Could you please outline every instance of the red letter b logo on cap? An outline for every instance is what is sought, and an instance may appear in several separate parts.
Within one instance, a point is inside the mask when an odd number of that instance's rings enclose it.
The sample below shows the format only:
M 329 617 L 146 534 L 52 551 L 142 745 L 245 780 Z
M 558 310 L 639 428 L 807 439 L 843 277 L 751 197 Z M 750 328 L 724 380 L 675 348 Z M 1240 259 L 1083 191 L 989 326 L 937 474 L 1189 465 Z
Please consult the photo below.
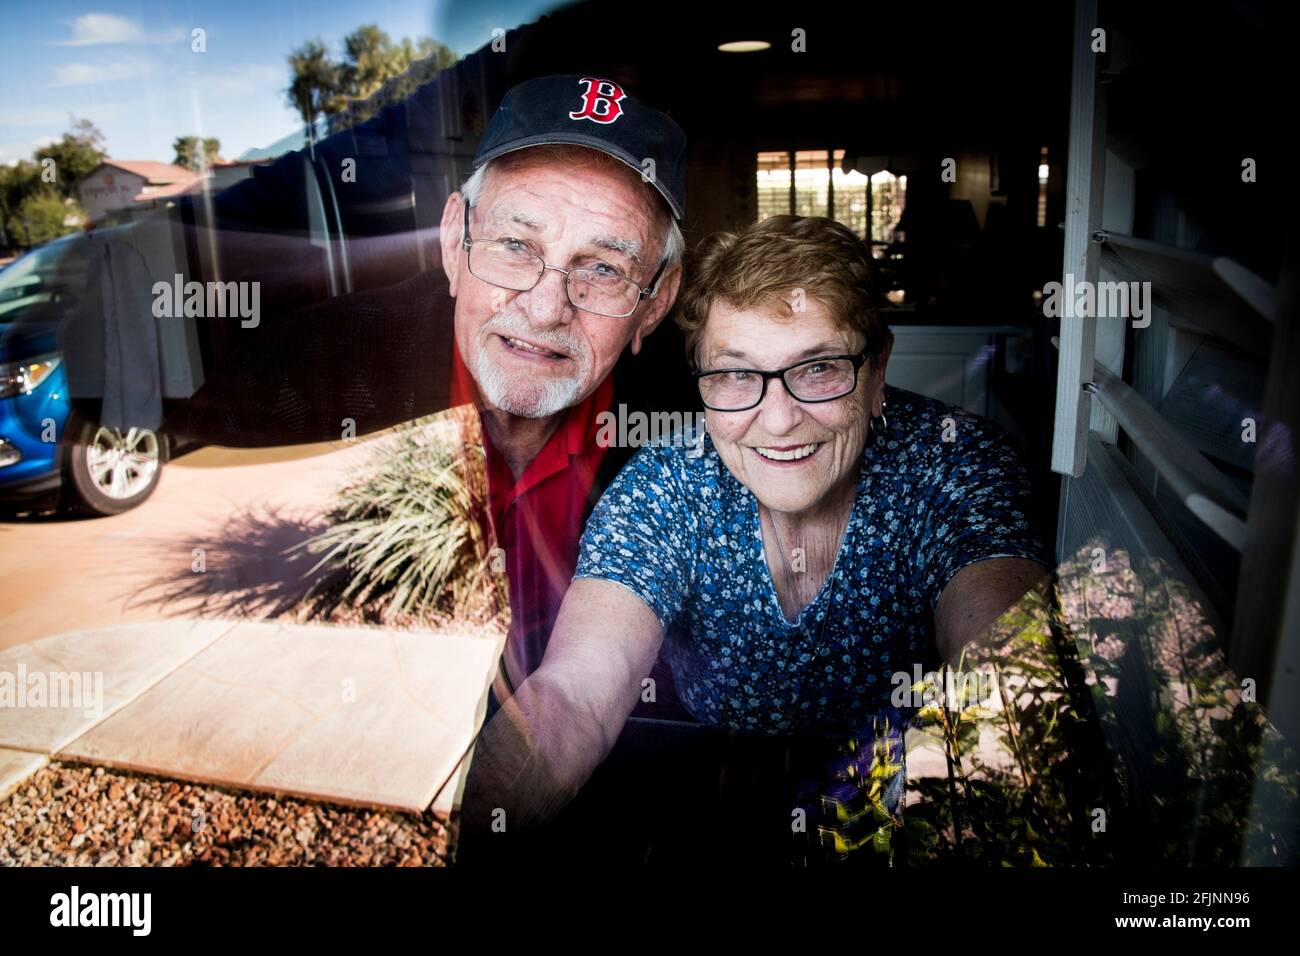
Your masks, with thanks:
M 611 81 L 588 77 L 584 77 L 579 81 L 586 85 L 582 108 L 567 115 L 573 120 L 587 119 L 598 123 L 607 124 L 614 122 L 623 112 L 620 102 L 626 95 L 619 85 Z

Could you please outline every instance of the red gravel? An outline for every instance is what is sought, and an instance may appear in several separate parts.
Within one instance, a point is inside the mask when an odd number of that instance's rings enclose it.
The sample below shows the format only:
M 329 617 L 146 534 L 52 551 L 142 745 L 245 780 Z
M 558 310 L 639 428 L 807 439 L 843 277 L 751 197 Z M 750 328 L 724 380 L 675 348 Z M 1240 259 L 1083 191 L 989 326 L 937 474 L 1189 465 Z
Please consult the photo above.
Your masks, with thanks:
M 445 815 L 426 812 L 419 818 L 396 812 L 349 808 L 212 787 L 98 767 L 53 762 L 33 775 L 0 805 L 0 866 L 212 865 L 217 866 L 265 865 L 412 866 L 446 866 L 448 833 Z

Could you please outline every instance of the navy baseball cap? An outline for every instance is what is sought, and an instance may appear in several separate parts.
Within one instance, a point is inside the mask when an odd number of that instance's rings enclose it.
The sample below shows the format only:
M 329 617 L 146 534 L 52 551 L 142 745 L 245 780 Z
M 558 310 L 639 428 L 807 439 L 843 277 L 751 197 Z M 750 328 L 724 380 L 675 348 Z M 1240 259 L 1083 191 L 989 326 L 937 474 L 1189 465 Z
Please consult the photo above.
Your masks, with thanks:
M 643 105 L 613 80 L 575 74 L 548 76 L 529 80 L 510 88 L 487 126 L 472 164 L 475 169 L 504 154 L 529 147 L 552 144 L 576 145 L 596 149 L 616 158 L 648 180 L 664 198 L 677 222 L 683 218 L 685 134 L 668 115 Z

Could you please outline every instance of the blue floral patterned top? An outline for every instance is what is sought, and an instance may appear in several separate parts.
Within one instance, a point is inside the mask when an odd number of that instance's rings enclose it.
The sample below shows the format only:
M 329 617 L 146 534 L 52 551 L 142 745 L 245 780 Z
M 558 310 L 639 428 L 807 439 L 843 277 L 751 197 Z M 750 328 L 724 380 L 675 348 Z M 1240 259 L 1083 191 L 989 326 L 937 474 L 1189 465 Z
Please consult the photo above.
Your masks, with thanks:
M 701 450 L 666 441 L 639 451 L 604 494 L 585 527 L 575 576 L 613 581 L 628 588 L 656 613 L 665 631 L 665 653 L 684 707 L 700 722 L 743 733 L 853 732 L 890 705 L 894 672 L 907 671 L 906 686 L 913 684 L 913 665 L 935 661 L 932 612 L 946 583 L 966 564 L 1008 555 L 1047 563 L 1047 556 L 1024 516 L 1030 491 L 1023 469 L 1000 426 L 956 407 L 887 385 L 887 429 L 866 444 L 855 503 L 833 568 L 815 599 L 790 623 L 784 617 L 765 558 L 756 497 L 728 471 L 706 435 Z

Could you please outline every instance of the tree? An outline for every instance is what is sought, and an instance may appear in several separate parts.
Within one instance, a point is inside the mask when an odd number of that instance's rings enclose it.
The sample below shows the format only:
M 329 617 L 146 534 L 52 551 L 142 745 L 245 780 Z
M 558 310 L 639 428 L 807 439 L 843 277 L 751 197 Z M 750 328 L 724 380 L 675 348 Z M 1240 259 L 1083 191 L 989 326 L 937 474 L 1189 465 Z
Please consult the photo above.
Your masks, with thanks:
M 31 160 L 22 160 L 10 167 L 0 166 L 0 248 L 26 248 L 75 230 L 76 226 L 64 225 L 65 218 L 81 219 L 84 215 L 75 200 L 76 183 L 100 164 L 105 155 L 103 134 L 89 119 L 70 117 L 70 125 L 59 141 L 38 149 Z
M 48 187 L 25 196 L 8 222 L 7 228 L 15 245 L 22 248 L 31 248 L 77 230 L 84 215 L 79 205 L 75 201 L 66 199 L 58 192 Z M 74 224 L 68 224 L 68 219 L 75 219 Z
M 379 89 L 387 79 L 399 74 L 404 67 L 400 63 L 400 48 L 394 46 L 389 36 L 374 23 L 359 28 L 344 39 L 345 60 L 340 67 L 340 93 L 351 99 L 368 97 Z
M 291 84 L 287 91 L 288 99 L 309 126 L 322 114 L 332 118 L 331 127 L 334 131 L 368 119 L 385 106 L 405 98 L 443 69 L 455 64 L 457 57 L 449 48 L 425 36 L 414 43 L 407 37 L 396 43 L 374 23 L 357 28 L 343 39 L 343 61 L 333 61 L 321 40 L 309 41 L 289 56 Z
M 199 141 L 197 136 L 186 136 L 176 138 L 173 145 L 175 153 L 174 164 L 191 169 L 199 169 Z
M 41 189 L 40 166 L 29 160 L 21 160 L 12 166 L 0 166 L 0 249 L 8 249 L 20 245 L 9 226 L 24 198 Z
M 173 145 L 175 152 L 174 164 L 198 171 L 210 166 L 219 159 L 220 143 L 218 139 L 209 137 L 201 140 L 196 136 L 183 136 L 176 139 Z
M 296 49 L 289 57 L 291 82 L 286 92 L 290 105 L 297 109 L 308 127 L 313 126 L 317 117 L 328 110 L 340 93 L 340 67 L 330 57 L 327 49 L 321 40 L 313 40 Z
M 103 135 L 90 120 L 72 118 L 70 128 L 62 137 L 60 141 L 38 149 L 34 154 L 39 168 L 43 159 L 53 159 L 55 176 L 54 185 L 64 197 L 75 198 L 75 188 L 76 182 L 95 169 L 102 161 L 105 155 Z
M 374 25 L 366 25 L 344 39 L 348 59 L 340 70 L 346 81 L 342 89 L 343 101 L 333 112 L 332 132 L 368 120 L 385 107 L 404 100 L 444 69 L 454 65 L 458 59 L 451 49 L 425 36 L 416 43 L 405 37 L 396 45 Z

